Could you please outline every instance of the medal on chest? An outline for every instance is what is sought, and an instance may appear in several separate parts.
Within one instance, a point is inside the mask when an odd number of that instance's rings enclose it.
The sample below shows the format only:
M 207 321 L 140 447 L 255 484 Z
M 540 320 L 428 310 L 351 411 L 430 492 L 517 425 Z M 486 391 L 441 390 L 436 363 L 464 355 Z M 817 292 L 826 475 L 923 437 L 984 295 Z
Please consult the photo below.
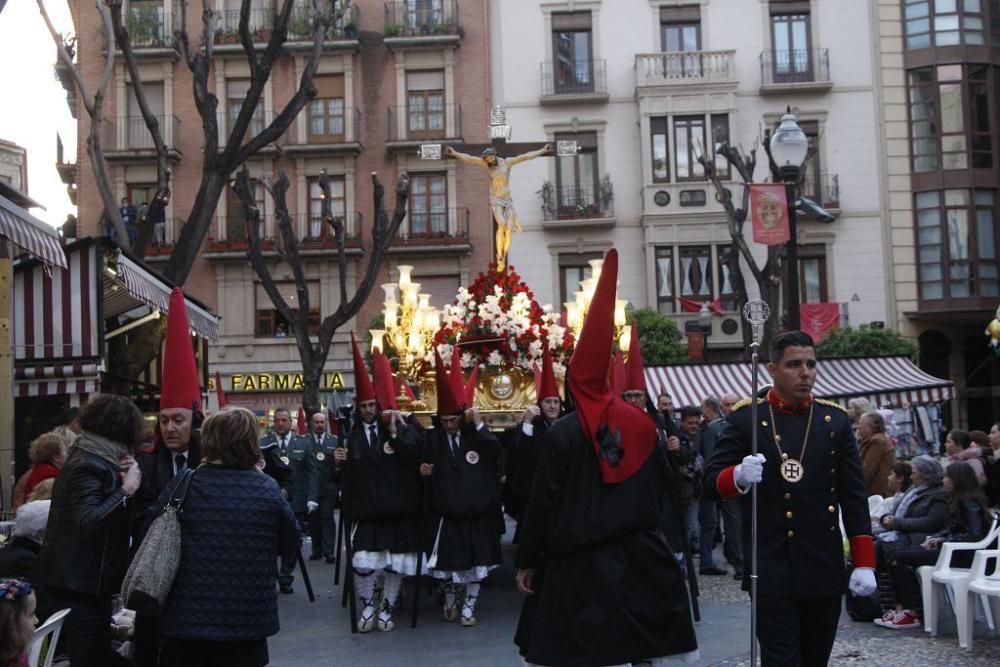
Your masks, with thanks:
M 285 455 L 279 457 L 283 464 L 288 465 L 290 461 L 289 457 Z
M 391 455 L 395 453 L 394 450 L 388 442 L 387 442 L 383 444 L 383 452 L 388 455 Z
M 320 462 L 324 461 L 326 457 L 325 456 L 324 452 L 317 452 L 315 456 L 317 461 L 321 461 Z
M 774 442 L 780 456 L 779 467 L 779 473 L 784 480 L 789 483 L 798 483 L 805 477 L 804 461 L 810 433 L 814 406 L 810 405 L 804 437 L 798 459 L 790 457 L 782 448 L 782 437 L 778 431 L 773 406 L 769 403 L 769 408 Z
M 474 465 L 478 463 L 480 459 L 478 452 L 474 451 L 468 451 L 465 457 L 468 463 Z

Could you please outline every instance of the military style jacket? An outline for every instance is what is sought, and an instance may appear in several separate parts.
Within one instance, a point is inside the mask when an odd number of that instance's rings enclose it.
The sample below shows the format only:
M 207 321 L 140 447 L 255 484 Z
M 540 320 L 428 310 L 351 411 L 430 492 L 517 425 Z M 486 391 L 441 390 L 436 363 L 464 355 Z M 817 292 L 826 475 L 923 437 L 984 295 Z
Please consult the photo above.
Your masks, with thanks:
M 324 433 L 321 437 L 317 437 L 313 432 L 302 437 L 309 439 L 313 448 L 313 456 L 317 472 L 317 480 L 316 484 L 318 497 L 338 496 L 338 474 L 333 453 L 338 446 L 338 438 L 328 433 Z
M 292 433 L 284 452 L 277 451 L 279 462 L 289 468 L 291 480 L 291 492 L 288 498 L 294 513 L 306 513 L 308 501 L 318 502 L 318 469 L 312 439 Z M 272 457 L 271 449 L 279 450 L 276 435 L 270 434 L 261 440 L 260 447 L 264 452 L 266 465 Z M 269 472 L 267 466 L 264 472 Z
M 722 425 L 713 455 L 707 465 L 704 487 L 708 496 L 742 504 L 745 563 L 751 563 L 751 493 L 741 494 L 734 481 L 734 469 L 751 451 L 751 428 L 758 429 L 758 451 L 766 457 L 762 481 L 758 486 L 758 592 L 802 599 L 839 596 L 846 590 L 843 542 L 839 525 L 841 514 L 847 537 L 870 536 L 867 496 L 856 443 L 846 411 L 835 403 L 813 398 L 811 424 L 808 409 L 796 414 L 782 412 L 774 406 L 773 416 L 766 398 L 758 398 L 757 424 L 751 424 L 750 398 L 737 403 Z M 750 570 L 746 568 L 743 586 L 748 591 Z

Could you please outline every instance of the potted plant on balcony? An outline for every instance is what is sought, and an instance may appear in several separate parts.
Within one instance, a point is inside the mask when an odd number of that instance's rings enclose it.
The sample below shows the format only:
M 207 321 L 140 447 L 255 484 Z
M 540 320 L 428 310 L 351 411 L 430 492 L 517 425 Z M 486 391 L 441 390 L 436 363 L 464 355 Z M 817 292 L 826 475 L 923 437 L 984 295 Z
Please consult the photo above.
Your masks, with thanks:
M 288 31 L 289 41 L 303 41 L 308 39 L 312 31 L 312 24 L 309 11 L 301 7 L 293 16 Z
M 397 37 L 401 34 L 402 30 L 401 26 L 397 24 L 391 24 L 385 26 L 384 33 L 385 37 Z
M 555 188 L 551 181 L 545 180 L 539 191 L 535 192 L 541 197 L 542 203 L 541 207 L 544 219 L 550 219 L 555 216 Z

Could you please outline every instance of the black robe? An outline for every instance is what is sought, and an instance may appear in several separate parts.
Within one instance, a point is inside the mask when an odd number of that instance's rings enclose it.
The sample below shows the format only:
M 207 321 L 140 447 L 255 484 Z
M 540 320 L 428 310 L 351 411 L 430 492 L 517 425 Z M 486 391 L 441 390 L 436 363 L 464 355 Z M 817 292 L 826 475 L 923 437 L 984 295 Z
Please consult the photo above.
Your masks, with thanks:
M 694 651 L 697 647 L 689 602 L 681 571 L 659 529 L 665 480 L 662 462 L 653 454 L 631 478 L 618 484 L 602 484 L 596 453 L 582 432 L 575 413 L 558 420 L 550 430 L 539 455 L 532 494 L 524 516 L 516 562 L 518 569 L 534 569 L 533 594 L 525 599 L 515 637 L 522 656 L 530 663 L 557 666 L 591 666 L 619 664 Z
M 459 452 L 453 454 L 448 438 L 442 429 L 434 429 L 426 432 L 424 461 L 434 465 L 431 481 L 431 518 L 427 552 L 433 551 L 434 538 L 439 528 L 437 570 L 460 572 L 480 566 L 500 565 L 502 559 L 498 519 L 500 512 L 498 467 L 500 463 L 500 446 L 495 436 L 487 429 L 476 430 L 468 426 L 461 431 Z
M 348 465 L 340 475 L 353 527 L 353 551 L 404 553 L 416 552 L 419 548 L 419 519 L 420 505 L 419 456 L 416 431 L 409 426 L 399 426 L 395 439 L 391 437 L 383 425 L 378 425 L 378 447 L 371 447 L 366 432 L 369 426 L 359 422 L 351 431 L 347 444 L 348 452 Z

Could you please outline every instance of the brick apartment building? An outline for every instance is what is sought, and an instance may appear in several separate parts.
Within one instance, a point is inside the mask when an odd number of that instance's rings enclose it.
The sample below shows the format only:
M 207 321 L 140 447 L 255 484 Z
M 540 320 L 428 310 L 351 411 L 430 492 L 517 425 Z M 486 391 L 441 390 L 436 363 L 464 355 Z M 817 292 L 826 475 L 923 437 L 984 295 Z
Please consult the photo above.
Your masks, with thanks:
M 394 279 L 395 265 L 413 264 L 413 276 L 438 306 L 451 301 L 459 285 L 467 283 L 491 261 L 492 237 L 485 175 L 455 162 L 419 160 L 419 143 L 485 143 L 490 103 L 490 51 L 486 0 L 410 0 L 399 2 L 355 0 L 351 13 L 328 33 L 315 82 L 318 93 L 281 138 L 246 163 L 253 179 L 267 179 L 283 168 L 291 181 L 287 204 L 296 226 L 316 322 L 337 308 L 339 295 L 335 248 L 321 222 L 318 177 L 325 168 L 332 178 L 333 211 L 344 218 L 351 241 L 352 283 L 363 269 L 373 216 L 371 172 L 377 172 L 387 191 L 386 206 L 391 215 L 395 181 L 402 171 L 410 175 L 411 206 L 378 282 Z M 300 393 L 291 389 L 301 366 L 295 345 L 245 257 L 246 220 L 229 192 L 220 199 L 212 229 L 184 289 L 221 315 L 220 340 L 209 348 L 210 370 L 220 372 L 229 399 L 256 409 L 263 417 L 278 404 L 299 405 Z M 193 99 L 191 74 L 171 36 L 179 23 L 180 4 L 171 0 L 132 0 L 124 9 L 150 104 L 160 118 L 171 164 L 173 197 L 167 212 L 166 245 L 149 249 L 146 260 L 154 268 L 167 260 L 194 199 L 201 175 L 202 129 Z M 128 196 L 136 207 L 152 198 L 156 180 L 152 144 L 131 91 L 127 70 L 119 53 L 105 109 L 104 142 L 117 197 Z M 240 5 L 239 0 L 219 0 L 213 76 L 223 138 L 250 84 L 246 55 L 235 37 Z M 305 3 L 294 11 L 287 39 L 249 131 L 260 131 L 294 94 L 311 47 Z M 104 63 L 99 15 L 92 3 L 71 1 L 78 39 L 78 59 L 86 81 L 95 86 Z M 364 333 L 381 308 L 381 292 L 377 287 L 355 322 L 339 331 L 326 366 L 326 390 L 353 385 L 348 350 L 350 328 Z M 80 235 L 99 235 L 102 206 L 88 162 L 78 161 Z M 250 24 L 261 49 L 271 30 L 271 4 L 254 2 Z M 263 188 L 257 188 L 264 239 L 278 238 L 273 202 Z M 270 251 L 273 274 L 291 298 L 295 292 L 291 269 Z M 189 3 L 187 23 L 193 44 L 201 40 L 201 3 Z M 75 113 L 82 119 L 78 155 L 85 155 L 86 113 Z

